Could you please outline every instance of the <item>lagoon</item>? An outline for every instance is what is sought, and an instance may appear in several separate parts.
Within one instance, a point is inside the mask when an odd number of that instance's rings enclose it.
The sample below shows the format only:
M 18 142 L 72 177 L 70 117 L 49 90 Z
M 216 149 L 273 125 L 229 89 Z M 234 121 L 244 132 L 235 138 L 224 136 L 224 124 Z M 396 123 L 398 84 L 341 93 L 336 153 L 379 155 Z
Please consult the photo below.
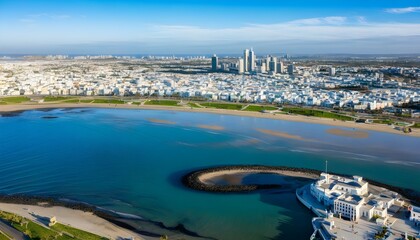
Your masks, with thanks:
M 373 131 L 364 131 L 363 138 L 331 134 L 331 128 L 349 132 L 354 129 L 307 123 L 215 114 L 152 110 L 96 109 L 53 109 L 44 111 L 25 111 L 13 117 L 0 117 L 0 193 L 50 196 L 81 201 L 105 208 L 136 215 L 152 220 L 162 222 L 167 226 L 182 224 L 189 230 L 204 236 L 221 239 L 307 239 L 313 231 L 310 222 L 312 214 L 296 200 L 294 192 L 270 190 L 247 194 L 218 194 L 193 191 L 183 186 L 180 181 L 183 174 L 196 169 L 224 165 L 250 164 L 299 167 L 323 170 L 327 159 L 329 171 L 345 174 L 355 174 L 384 183 L 420 191 L 420 181 L 417 176 L 420 171 L 420 158 L 418 154 L 419 138 Z

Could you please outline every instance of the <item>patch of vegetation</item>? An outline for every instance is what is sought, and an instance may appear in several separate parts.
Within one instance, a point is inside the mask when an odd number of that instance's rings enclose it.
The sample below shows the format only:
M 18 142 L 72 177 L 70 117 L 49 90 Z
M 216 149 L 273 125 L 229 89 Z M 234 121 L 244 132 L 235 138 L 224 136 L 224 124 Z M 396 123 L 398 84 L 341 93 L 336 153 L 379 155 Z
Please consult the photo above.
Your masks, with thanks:
M 420 128 L 420 122 L 417 122 L 411 127 L 416 128 Z
M 4 234 L 0 232 L 0 240 L 9 240 L 11 239 Z
M 202 108 L 199 106 L 195 103 L 189 102 L 188 105 L 189 106 L 192 108 Z
M 245 106 L 241 104 L 221 103 L 202 103 L 199 105 L 206 107 L 221 109 L 236 110 L 240 110 Z
M 44 98 L 44 102 L 62 101 L 72 99 L 71 97 L 54 96 L 47 96 L 45 97 Z
M 93 103 L 97 103 L 112 104 L 123 104 L 126 103 L 122 100 L 114 99 L 94 99 Z
M 93 99 L 80 99 L 79 102 L 82 103 L 89 103 L 93 102 Z
M 19 103 L 26 102 L 30 100 L 28 97 L 24 96 L 17 96 L 13 97 L 8 97 L 0 98 L 0 101 L 7 103 L 5 104 L 12 103 Z
M 81 101 L 78 99 L 68 99 L 70 100 L 65 100 L 61 102 L 68 103 L 78 103 Z
M 245 111 L 253 111 L 257 112 L 270 111 L 277 110 L 278 108 L 271 106 L 264 106 L 254 105 L 250 105 L 243 110 Z
M 289 113 L 307 116 L 311 116 L 324 118 L 328 118 L 346 121 L 350 121 L 354 120 L 352 117 L 348 116 L 346 116 L 330 112 L 319 110 L 309 109 L 305 108 L 293 107 L 285 107 L 281 110 L 288 113 Z
M 155 105 L 172 106 L 178 106 L 178 101 L 170 100 L 150 100 L 145 102 L 145 105 Z
M 104 240 L 108 238 L 106 238 L 68 226 L 57 223 L 49 229 L 38 224 L 30 220 L 20 216 L 8 212 L 0 211 L 0 218 L 1 218 L 11 223 L 12 227 L 25 234 L 31 239 L 47 240 L 51 239 L 64 240 L 72 240 L 76 239 L 81 240 Z
M 385 124 L 389 125 L 393 124 L 393 121 L 389 119 L 377 119 L 372 121 L 374 122 L 372 123 Z
M 95 234 L 91 233 L 68 226 L 58 223 L 57 223 L 51 227 L 53 229 L 59 232 L 64 233 L 64 235 L 69 235 L 73 236 L 78 239 L 85 240 L 106 240 L 107 238 L 102 237 Z
M 377 239 L 381 239 L 385 238 L 385 236 L 388 231 L 387 227 L 382 227 L 382 230 L 381 231 L 376 233 L 374 238 Z

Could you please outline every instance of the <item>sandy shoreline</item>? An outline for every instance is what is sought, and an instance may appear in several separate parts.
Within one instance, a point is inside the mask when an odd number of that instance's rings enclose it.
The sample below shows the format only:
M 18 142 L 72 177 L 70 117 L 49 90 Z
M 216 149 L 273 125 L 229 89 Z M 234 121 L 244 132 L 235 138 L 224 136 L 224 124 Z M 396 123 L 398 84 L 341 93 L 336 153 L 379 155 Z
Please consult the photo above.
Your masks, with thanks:
M 0 210 L 13 213 L 22 216 L 38 223 L 40 223 L 35 215 L 43 217 L 56 217 L 58 222 L 62 224 L 67 225 L 108 238 L 115 239 L 134 237 L 134 239 L 158 239 L 140 235 L 130 230 L 119 227 L 108 221 L 97 216 L 90 212 L 86 212 L 79 210 L 71 209 L 59 206 L 46 207 L 42 206 L 24 204 L 2 203 L 0 201 Z
M 24 104 L 0 105 L 0 114 L 3 113 L 29 110 L 61 108 L 97 108 L 120 109 L 134 109 L 163 110 L 187 112 L 209 113 L 250 117 L 264 118 L 289 121 L 310 123 L 327 125 L 331 126 L 352 128 L 398 134 L 406 136 L 420 137 L 420 130 L 413 128 L 412 133 L 408 134 L 402 132 L 384 124 L 369 124 L 341 121 L 331 119 L 323 118 L 310 117 L 298 115 L 278 114 L 265 113 L 246 111 L 226 110 L 222 109 L 206 108 L 173 107 L 169 106 L 149 105 L 112 104 L 77 103 L 41 103 L 37 104 Z
M 223 170 L 214 172 L 210 172 L 202 174 L 198 177 L 198 180 L 206 184 L 212 184 L 212 179 L 226 175 L 248 174 L 257 173 L 269 173 L 282 175 L 294 177 L 300 177 L 304 178 L 315 179 L 319 177 L 318 175 L 309 173 L 295 171 L 281 170 L 255 170 L 249 169 L 251 170 L 243 169 L 233 169 L 229 170 Z

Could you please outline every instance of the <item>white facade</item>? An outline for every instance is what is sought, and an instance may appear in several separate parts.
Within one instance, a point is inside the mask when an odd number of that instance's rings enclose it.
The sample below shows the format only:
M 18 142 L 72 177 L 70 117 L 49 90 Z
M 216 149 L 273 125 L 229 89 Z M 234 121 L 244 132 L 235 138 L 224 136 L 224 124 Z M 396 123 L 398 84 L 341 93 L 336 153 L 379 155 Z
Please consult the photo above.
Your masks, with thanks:
M 244 52 L 244 57 L 243 62 L 244 70 L 245 72 L 249 72 L 249 58 L 250 54 L 249 49 L 245 49 Z
M 420 207 L 414 206 L 413 205 L 409 207 L 410 215 L 410 219 L 409 217 L 410 221 L 416 222 L 415 223 L 420 225 Z
M 377 218 L 385 219 L 388 213 L 388 209 L 394 204 L 396 193 L 388 191 L 379 195 L 374 195 L 368 192 L 368 183 L 358 176 L 353 176 L 353 178 L 346 178 L 325 173 L 321 173 L 319 180 L 312 184 L 310 188 L 311 194 L 314 197 L 321 203 L 332 210 L 335 215 L 354 221 L 362 217 L 366 219 Z

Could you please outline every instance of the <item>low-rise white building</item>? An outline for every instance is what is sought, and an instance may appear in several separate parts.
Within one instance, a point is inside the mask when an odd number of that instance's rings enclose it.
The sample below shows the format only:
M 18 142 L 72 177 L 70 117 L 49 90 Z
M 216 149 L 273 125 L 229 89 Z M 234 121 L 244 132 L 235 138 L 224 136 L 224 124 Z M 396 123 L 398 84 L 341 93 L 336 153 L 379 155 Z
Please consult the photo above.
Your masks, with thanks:
M 317 181 L 310 186 L 311 195 L 328 208 L 335 214 L 339 216 L 350 220 L 355 221 L 362 217 L 369 220 L 373 218 L 378 219 L 376 218 L 387 219 L 388 210 L 395 202 L 396 193 L 389 191 L 377 195 L 369 193 L 368 182 L 364 181 L 362 177 L 357 176 L 353 176 L 353 178 L 346 178 L 325 173 L 322 173 Z
M 409 208 L 410 214 L 410 218 L 409 216 L 410 221 L 416 222 L 415 223 L 416 225 L 420 225 L 420 207 L 415 206 L 411 205 Z

